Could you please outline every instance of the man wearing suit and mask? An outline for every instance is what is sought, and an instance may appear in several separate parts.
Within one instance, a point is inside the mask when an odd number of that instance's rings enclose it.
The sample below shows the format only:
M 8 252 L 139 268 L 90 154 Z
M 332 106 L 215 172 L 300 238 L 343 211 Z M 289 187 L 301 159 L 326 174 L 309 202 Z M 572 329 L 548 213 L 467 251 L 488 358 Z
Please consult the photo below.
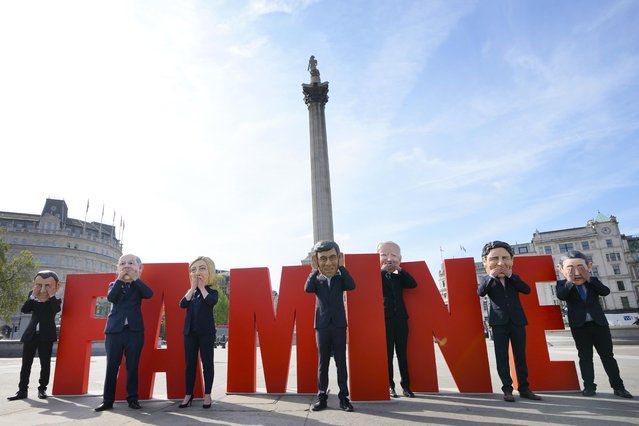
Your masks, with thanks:
M 141 409 L 138 399 L 138 367 L 141 353 L 144 342 L 144 327 L 141 309 L 141 300 L 152 298 L 153 292 L 139 277 L 142 271 L 142 263 L 139 257 L 132 254 L 126 254 L 119 259 L 117 267 L 117 280 L 109 284 L 107 299 L 112 305 L 107 321 L 105 332 L 105 342 L 107 358 L 106 376 L 104 386 L 103 401 L 94 411 L 102 411 L 112 409 L 114 404 L 117 378 L 123 354 L 126 358 L 127 380 L 126 386 L 128 406 L 133 409 Z
M 502 383 L 503 399 L 508 402 L 514 402 L 513 389 L 513 381 L 510 374 L 509 355 L 509 343 L 511 344 L 515 363 L 520 397 L 533 400 L 542 399 L 530 390 L 528 380 L 528 371 L 526 361 L 526 330 L 527 320 L 519 298 L 519 293 L 530 294 L 530 287 L 512 272 L 514 252 L 510 245 L 501 241 L 493 241 L 484 246 L 482 252 L 482 262 L 488 275 L 481 278 L 477 293 L 481 297 L 488 295 L 491 303 L 489 318 L 489 323 L 493 329 L 495 355 L 498 373 Z
M 584 385 L 583 395 L 590 397 L 596 394 L 596 383 L 594 383 L 593 346 L 597 350 L 615 395 L 626 398 L 632 398 L 631 394 L 625 389 L 618 366 L 613 354 L 613 345 L 607 320 L 599 302 L 599 296 L 607 296 L 611 290 L 597 278 L 590 275 L 592 264 L 584 254 L 578 251 L 570 251 L 562 257 L 558 266 L 559 270 L 565 279 L 557 281 L 556 289 L 557 298 L 566 301 L 568 312 L 568 318 L 573 338 L 577 347 L 581 374 Z
M 400 267 L 401 257 L 401 250 L 398 244 L 390 241 L 378 243 L 377 252 L 380 257 L 380 262 L 384 303 L 385 323 L 389 378 L 390 397 L 398 398 L 395 388 L 393 360 L 395 351 L 397 355 L 402 387 L 404 396 L 413 398 L 414 394 L 410 389 L 410 384 L 407 358 L 408 316 L 403 297 L 403 289 L 408 288 L 416 288 L 417 284 L 413 277 Z
M 318 400 L 312 407 L 312 411 L 319 411 L 327 408 L 328 371 L 331 354 L 334 357 L 337 369 L 339 392 L 340 408 L 345 411 L 353 411 L 353 407 L 349 400 L 348 379 L 346 360 L 346 334 L 347 324 L 344 303 L 344 291 L 349 291 L 355 289 L 355 283 L 350 274 L 343 265 L 343 255 L 340 251 L 338 245 L 332 241 L 320 241 L 313 246 L 311 260 L 313 268 L 305 284 L 305 291 L 316 295 L 315 321 L 316 337 L 319 358 L 318 363 Z
M 23 343 L 22 364 L 20 375 L 19 389 L 15 396 L 6 398 L 11 401 L 27 398 L 28 394 L 28 387 L 31 370 L 36 351 L 38 352 L 41 367 L 38 391 L 38 398 L 43 399 L 47 398 L 46 392 L 50 377 L 50 368 L 53 344 L 57 339 L 55 316 L 61 309 L 61 299 L 56 298 L 55 295 L 60 287 L 59 279 L 56 273 L 48 270 L 37 272 L 34 278 L 32 291 L 30 292 L 27 300 L 22 307 L 21 312 L 25 314 L 32 313 L 31 319 L 21 338 Z

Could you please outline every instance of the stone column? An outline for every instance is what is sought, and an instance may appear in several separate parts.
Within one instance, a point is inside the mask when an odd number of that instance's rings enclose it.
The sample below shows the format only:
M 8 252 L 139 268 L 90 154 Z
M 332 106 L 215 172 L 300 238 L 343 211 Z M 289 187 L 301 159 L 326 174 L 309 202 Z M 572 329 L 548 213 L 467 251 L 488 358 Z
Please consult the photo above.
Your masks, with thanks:
M 311 171 L 313 222 L 313 233 L 314 243 L 321 240 L 334 240 L 333 229 L 331 194 L 325 113 L 325 105 L 328 101 L 328 82 L 320 82 L 319 73 L 316 69 L 311 74 L 311 84 L 302 84 L 305 102 L 309 111 Z

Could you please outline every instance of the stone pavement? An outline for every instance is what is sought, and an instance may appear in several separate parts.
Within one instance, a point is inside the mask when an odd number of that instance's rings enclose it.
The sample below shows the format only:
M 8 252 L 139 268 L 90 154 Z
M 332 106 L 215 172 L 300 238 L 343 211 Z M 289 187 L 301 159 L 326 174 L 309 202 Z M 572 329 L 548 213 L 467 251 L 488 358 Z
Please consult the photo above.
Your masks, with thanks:
M 436 349 L 440 392 L 435 394 L 418 394 L 415 399 L 402 398 L 379 402 L 354 402 L 355 412 L 346 413 L 339 410 L 336 392 L 329 395 L 329 408 L 321 412 L 309 411 L 315 396 L 291 394 L 285 395 L 225 395 L 227 356 L 227 349 L 215 349 L 215 366 L 216 374 L 213 391 L 214 403 L 211 409 L 203 410 L 201 400 L 195 400 L 193 406 L 186 409 L 178 409 L 178 401 L 166 400 L 164 374 L 157 374 L 154 400 L 141 402 L 142 410 L 131 410 L 123 403 L 116 403 L 114 410 L 98 413 L 92 410 L 100 403 L 105 367 L 105 356 L 92 356 L 88 395 L 77 397 L 50 397 L 46 400 L 37 399 L 35 390 L 40 367 L 36 358 L 31 378 L 32 388 L 29 399 L 11 402 L 5 398 L 16 393 L 20 366 L 20 358 L 0 358 L 0 425 L 58 425 L 62 424 L 119 425 L 186 425 L 209 424 L 240 425 L 325 425 L 351 424 L 368 426 L 410 424 L 457 425 L 496 424 L 519 425 L 639 425 L 639 345 L 615 345 L 615 355 L 628 390 L 635 395 L 635 399 L 623 399 L 613 395 L 600 362 L 595 357 L 595 372 L 599 387 L 597 396 L 588 399 L 577 392 L 541 393 L 543 400 L 538 402 L 519 399 L 516 393 L 517 403 L 507 403 L 501 400 L 500 383 L 495 371 L 492 341 L 487 341 L 494 394 L 459 394 L 440 352 Z M 551 360 L 577 360 L 576 350 L 569 339 L 548 335 Z M 295 384 L 295 356 L 292 355 L 289 383 Z M 336 374 L 332 364 L 328 382 L 336 389 Z M 258 387 L 264 387 L 263 374 L 258 363 Z

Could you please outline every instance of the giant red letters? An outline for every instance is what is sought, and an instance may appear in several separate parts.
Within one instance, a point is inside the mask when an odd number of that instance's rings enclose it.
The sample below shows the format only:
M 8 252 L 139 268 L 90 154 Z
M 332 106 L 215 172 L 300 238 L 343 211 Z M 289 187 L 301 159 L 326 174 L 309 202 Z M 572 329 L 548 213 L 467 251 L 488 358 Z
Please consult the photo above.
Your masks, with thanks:
M 256 335 L 259 339 L 267 393 L 286 393 L 293 335 L 296 339 L 297 375 L 296 392 L 314 394 L 317 390 L 317 352 L 313 325 L 315 296 L 304 292 L 303 288 L 310 269 L 307 265 L 282 268 L 277 311 L 273 306 L 270 279 L 267 268 L 231 269 L 227 391 L 233 393 L 256 393 Z M 447 309 L 425 262 L 409 262 L 401 265 L 418 281 L 418 288 L 403 290 L 409 317 L 408 357 L 413 391 L 438 392 L 433 338 L 439 347 L 461 392 L 488 392 L 492 390 L 473 258 L 445 260 L 444 265 L 449 302 Z M 358 287 L 346 295 L 348 323 L 348 361 L 351 395 L 354 400 L 388 400 L 388 379 L 381 279 L 377 254 L 346 255 L 346 264 Z M 154 297 L 141 303 L 145 324 L 145 343 L 140 362 L 140 399 L 152 398 L 154 380 L 156 372 L 166 372 L 168 397 L 173 400 L 184 395 L 184 357 L 182 331 L 185 311 L 177 306 L 189 285 L 187 264 L 149 264 L 144 267 L 142 278 L 154 291 Z M 68 275 L 63 309 L 53 391 L 55 395 L 87 394 L 91 341 L 104 340 L 105 319 L 95 318 L 95 299 L 104 296 L 113 274 Z M 550 361 L 543 330 L 564 328 L 558 306 L 538 306 L 535 283 L 556 280 L 550 256 L 516 257 L 514 269 L 533 289 L 530 295 L 520 296 L 529 321 L 527 329 L 527 351 L 531 385 L 536 390 L 572 390 L 579 388 L 574 362 Z M 167 348 L 156 348 L 163 306 L 165 311 Z M 124 398 L 124 368 L 120 369 L 117 398 Z M 198 373 L 195 394 L 202 395 L 202 381 Z

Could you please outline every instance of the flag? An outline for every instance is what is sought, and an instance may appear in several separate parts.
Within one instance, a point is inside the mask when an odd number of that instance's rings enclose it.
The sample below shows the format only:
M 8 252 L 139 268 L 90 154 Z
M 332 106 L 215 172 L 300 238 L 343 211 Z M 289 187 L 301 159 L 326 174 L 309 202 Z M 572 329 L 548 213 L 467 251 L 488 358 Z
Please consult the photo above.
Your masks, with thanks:
M 460 244 L 460 251 L 466 252 L 466 250 L 464 246 Z
M 89 199 L 87 199 L 86 213 L 88 213 L 89 207 Z

